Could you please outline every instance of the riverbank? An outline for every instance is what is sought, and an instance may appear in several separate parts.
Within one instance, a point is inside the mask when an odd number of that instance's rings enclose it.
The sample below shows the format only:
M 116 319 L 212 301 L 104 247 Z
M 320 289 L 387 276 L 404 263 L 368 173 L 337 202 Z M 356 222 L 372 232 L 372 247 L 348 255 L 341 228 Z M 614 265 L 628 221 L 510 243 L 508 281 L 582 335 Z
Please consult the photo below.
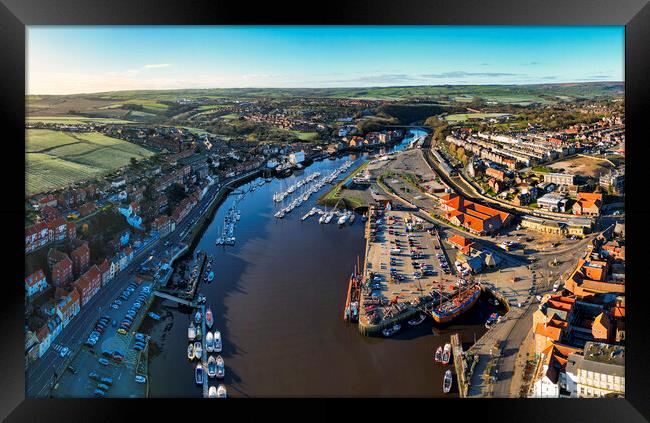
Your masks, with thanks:
M 345 178 L 339 182 L 317 200 L 317 204 L 329 207 L 334 207 L 338 204 L 343 206 L 343 208 L 354 210 L 364 207 L 368 207 L 368 202 L 363 200 L 356 194 L 343 186 L 369 165 L 369 161 L 365 161 L 357 167 Z

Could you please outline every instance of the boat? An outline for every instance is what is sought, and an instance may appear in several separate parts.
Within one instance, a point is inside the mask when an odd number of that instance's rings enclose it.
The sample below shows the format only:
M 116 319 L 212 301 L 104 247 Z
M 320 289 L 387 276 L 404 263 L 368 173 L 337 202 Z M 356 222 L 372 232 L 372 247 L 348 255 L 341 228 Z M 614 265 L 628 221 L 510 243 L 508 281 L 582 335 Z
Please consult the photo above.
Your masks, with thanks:
M 194 358 L 194 345 L 195 344 L 191 343 L 188 345 L 187 354 L 189 360 L 193 360 Z
M 352 224 L 353 223 L 355 218 L 355 214 L 352 212 L 351 213 L 350 211 L 348 220 L 349 224 Z
M 319 223 L 322 224 L 326 223 L 325 222 L 326 214 L 322 214 L 319 219 Z
M 447 342 L 444 346 L 442 354 L 441 363 L 444 364 L 449 364 L 451 356 L 451 344 Z
M 215 331 L 213 335 L 213 351 L 216 352 L 221 352 L 222 350 L 222 340 L 221 335 L 219 331 Z
M 194 319 L 197 324 L 199 324 L 201 320 L 201 312 L 197 310 L 197 312 L 195 314 Z
M 205 347 L 207 352 L 213 352 L 214 349 L 213 334 L 212 332 L 208 331 L 206 335 L 206 343 Z
M 206 326 L 207 324 L 208 328 L 211 328 L 213 324 L 213 315 L 211 311 L 210 307 L 208 307 L 205 314 Z
M 218 398 L 227 398 L 227 392 L 226 387 L 222 384 L 220 384 L 217 389 L 217 394 Z
M 196 336 L 196 329 L 193 322 L 191 322 L 189 327 L 188 328 L 188 340 L 193 342 Z
M 339 218 L 337 222 L 340 225 L 344 225 L 347 221 L 348 216 L 344 212 Z
M 416 326 L 420 324 L 426 319 L 426 315 L 422 313 L 420 313 L 419 316 L 408 321 L 407 323 L 412 326 Z
M 203 333 L 202 335 L 201 327 L 202 326 L 198 325 L 196 327 L 196 333 L 195 340 L 201 340 Z
M 435 354 L 434 359 L 436 363 L 440 363 L 442 362 L 442 358 L 443 348 L 440 346 L 437 347 Z
M 208 358 L 207 367 L 207 371 L 208 375 L 210 378 L 214 378 L 216 376 L 217 370 L 216 362 L 215 357 L 211 356 Z
M 500 304 L 500 302 L 495 298 L 490 298 L 489 300 L 488 298 L 488 303 L 493 305 L 495 306 L 499 306 Z
M 386 337 L 390 337 L 396 333 L 401 329 L 401 325 L 399 324 L 394 324 L 392 327 L 388 328 L 382 330 L 382 334 Z
M 217 390 L 214 386 L 210 386 L 208 390 L 208 398 L 217 398 Z
M 202 343 L 198 341 L 197 340 L 194 344 L 194 356 L 198 359 L 200 360 L 202 357 L 203 350 L 202 345 Z
M 441 304 L 433 307 L 430 314 L 436 323 L 448 323 L 473 307 L 479 299 L 481 292 L 480 285 L 476 284 L 466 289 L 456 292 L 453 296 L 443 303 L 443 298 L 441 295 Z M 455 289 L 455 285 L 451 285 Z
M 204 371 L 202 366 L 199 362 L 196 367 L 195 370 L 195 381 L 197 385 L 202 385 L 203 383 L 204 375 Z
M 324 223 L 327 224 L 329 224 L 332 219 L 334 215 L 333 212 L 326 213 Z
M 445 373 L 443 381 L 443 392 L 445 393 L 449 393 L 451 389 L 453 379 L 451 370 L 447 370 Z
M 225 364 L 223 359 L 219 354 L 216 359 L 216 368 L 217 366 L 216 373 L 216 377 L 220 379 L 224 378 L 225 374 Z
M 212 282 L 214 279 L 214 272 L 212 271 L 210 271 L 207 276 L 207 280 L 208 282 Z
M 360 295 L 361 286 L 361 282 L 362 276 L 357 274 L 356 266 L 355 271 L 350 275 L 349 281 L 346 303 L 344 310 L 344 321 L 357 322 L 358 320 L 358 314 Z

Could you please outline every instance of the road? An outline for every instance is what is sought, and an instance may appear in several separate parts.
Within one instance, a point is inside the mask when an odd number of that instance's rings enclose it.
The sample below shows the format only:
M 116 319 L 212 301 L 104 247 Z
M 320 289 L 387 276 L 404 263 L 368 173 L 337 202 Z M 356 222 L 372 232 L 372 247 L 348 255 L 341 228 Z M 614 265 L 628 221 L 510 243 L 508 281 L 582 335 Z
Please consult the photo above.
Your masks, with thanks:
M 221 184 L 212 186 L 206 194 L 175 229 L 172 233 L 163 238 L 160 238 L 142 251 L 126 268 L 122 270 L 88 302 L 60 333 L 53 343 L 70 348 L 71 352 L 63 358 L 54 348 L 50 347 L 44 355 L 26 369 L 26 391 L 27 397 L 40 397 L 47 396 L 53 386 L 55 371 L 59 376 L 64 369 L 63 364 L 67 362 L 70 356 L 75 354 L 86 339 L 95 323 L 110 304 L 123 291 L 134 276 L 131 271 L 135 272 L 140 263 L 140 258 L 150 254 L 161 241 L 168 241 L 174 245 L 181 241 L 181 233 L 191 227 L 193 221 L 201 216 L 207 210 L 221 188 L 230 189 L 226 186 L 236 181 L 243 179 L 258 171 L 257 169 L 240 176 L 226 179 Z

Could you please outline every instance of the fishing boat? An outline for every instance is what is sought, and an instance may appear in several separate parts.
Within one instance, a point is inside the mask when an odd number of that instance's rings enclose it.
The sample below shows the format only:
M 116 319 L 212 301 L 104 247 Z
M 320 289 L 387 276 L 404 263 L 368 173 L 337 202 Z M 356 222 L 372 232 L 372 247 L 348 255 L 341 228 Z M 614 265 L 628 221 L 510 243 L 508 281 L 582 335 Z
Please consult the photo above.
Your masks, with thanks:
M 207 368 L 208 375 L 210 378 L 214 378 L 216 376 L 217 372 L 216 359 L 212 356 L 208 357 Z
M 451 370 L 447 370 L 445 373 L 443 381 L 443 392 L 445 393 L 449 393 L 451 389 L 453 379 Z
M 382 334 L 386 337 L 390 337 L 396 333 L 401 329 L 401 325 L 400 324 L 396 324 L 389 328 L 387 328 L 382 330 Z
M 199 324 L 201 320 L 201 312 L 197 310 L 197 312 L 195 314 L 194 319 L 196 324 Z
M 191 343 L 188 345 L 187 354 L 189 360 L 193 360 L 194 358 L 194 347 L 193 343 Z
M 441 363 L 442 361 L 443 348 L 440 346 L 437 347 L 435 354 L 434 359 L 436 363 Z
M 213 271 L 210 271 L 207 276 L 207 282 L 212 282 L 214 280 L 214 276 L 215 276 Z
M 201 385 L 203 384 L 204 372 L 202 365 L 200 363 L 196 365 L 195 372 L 195 381 L 197 385 Z
M 202 357 L 203 348 L 202 347 L 202 343 L 198 341 L 197 340 L 194 344 L 194 356 L 198 359 L 200 360 Z
M 225 364 L 223 359 L 219 354 L 216 359 L 216 377 L 220 379 L 224 378 L 225 374 Z
M 188 340 L 190 341 L 194 341 L 196 336 L 196 329 L 193 322 L 190 322 L 190 326 L 188 328 Z
M 442 364 L 449 364 L 451 356 L 451 344 L 447 342 L 444 346 L 442 354 L 442 358 L 441 360 Z
M 213 315 L 211 310 L 210 307 L 208 307 L 205 314 L 206 326 L 207 324 L 208 328 L 211 328 L 213 324 Z
M 215 331 L 213 335 L 213 351 L 216 352 L 221 352 L 222 350 L 222 340 L 221 335 L 219 331 Z
M 222 384 L 220 384 L 217 389 L 217 394 L 218 398 L 227 398 L 227 392 L 226 387 Z
M 212 386 L 210 386 L 208 390 L 208 398 L 217 398 L 217 391 L 216 387 Z
M 443 302 L 443 295 L 440 298 L 441 303 L 433 307 L 430 314 L 437 324 L 447 323 L 458 317 L 473 307 L 480 297 L 481 291 L 480 285 L 476 284 L 468 288 L 455 293 L 452 297 Z
M 426 315 L 422 313 L 420 313 L 419 316 L 408 321 L 407 323 L 412 326 L 416 326 L 420 324 L 426 319 Z
M 206 343 L 205 347 L 207 352 L 213 352 L 214 349 L 213 334 L 212 332 L 208 331 L 206 335 Z

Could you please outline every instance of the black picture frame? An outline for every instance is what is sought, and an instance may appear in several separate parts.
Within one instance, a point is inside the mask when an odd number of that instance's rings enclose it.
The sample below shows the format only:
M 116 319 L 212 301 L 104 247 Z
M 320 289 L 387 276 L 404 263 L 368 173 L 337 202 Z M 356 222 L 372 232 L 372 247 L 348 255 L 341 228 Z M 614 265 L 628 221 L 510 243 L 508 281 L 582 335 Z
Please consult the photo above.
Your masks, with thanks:
M 649 147 L 646 112 L 650 91 L 650 6 L 647 0 L 544 0 L 506 0 L 404 1 L 384 0 L 344 2 L 336 0 L 309 4 L 305 2 L 263 3 L 196 0 L 181 2 L 157 0 L 126 1 L 76 0 L 0 0 L 0 49 L 3 64 L 0 82 L 0 119 L 6 152 L 3 164 L 3 200 L 0 209 L 3 225 L 4 304 L 0 307 L 2 346 L 0 352 L 0 417 L 13 421 L 97 421 L 154 417 L 149 414 L 153 409 L 182 411 L 185 418 L 193 418 L 189 411 L 203 404 L 189 400 L 72 400 L 26 399 L 24 387 L 24 290 L 21 281 L 25 275 L 20 266 L 24 237 L 24 166 L 22 145 L 17 141 L 24 137 L 26 25 L 153 25 L 166 24 L 201 25 L 248 24 L 335 25 L 378 24 L 416 25 L 626 25 L 625 90 L 626 94 L 627 182 L 626 217 L 630 230 L 627 236 L 627 328 L 626 399 L 526 400 L 502 399 L 478 400 L 422 400 L 413 402 L 349 400 L 341 402 L 351 409 L 345 412 L 318 400 L 300 412 L 304 419 L 313 415 L 360 419 L 388 417 L 389 412 L 402 419 L 418 418 L 414 411 L 422 412 L 425 418 L 444 419 L 493 419 L 501 421 L 643 421 L 650 418 L 650 379 L 647 364 L 648 341 L 646 337 L 649 307 L 643 301 L 649 297 L 644 267 L 650 207 L 644 199 L 645 163 Z M 265 419 L 299 412 L 295 402 L 258 400 L 258 405 L 251 407 L 244 401 L 219 402 L 219 417 L 225 418 L 225 409 L 239 412 L 262 410 Z M 217 413 L 216 406 L 197 408 L 198 412 Z

